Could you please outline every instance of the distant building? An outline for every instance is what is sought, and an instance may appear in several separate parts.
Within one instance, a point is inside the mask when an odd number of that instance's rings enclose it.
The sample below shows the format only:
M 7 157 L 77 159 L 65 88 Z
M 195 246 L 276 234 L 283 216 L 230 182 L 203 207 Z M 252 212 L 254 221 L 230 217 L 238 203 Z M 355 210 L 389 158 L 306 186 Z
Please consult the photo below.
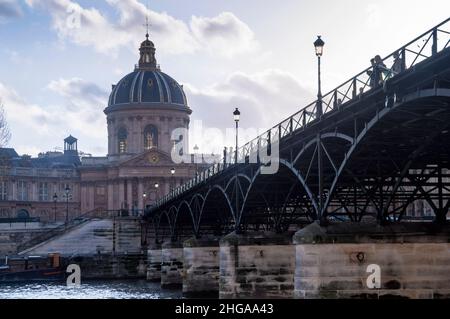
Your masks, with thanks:
M 174 165 L 170 155 L 175 142 L 171 138 L 172 130 L 179 128 L 189 128 L 191 112 L 182 86 L 168 75 L 162 72 L 156 61 L 154 44 L 149 40 L 147 34 L 147 39 L 141 44 L 139 62 L 134 71 L 114 85 L 105 111 L 108 127 L 108 155 L 104 157 L 80 157 L 76 138 L 69 136 L 64 142 L 64 152 L 50 152 L 41 154 L 36 158 L 18 155 L 14 149 L 0 149 L 0 218 L 25 217 L 38 217 L 45 221 L 63 221 L 96 210 L 127 210 L 131 213 L 136 213 L 155 202 L 156 199 L 195 176 L 198 167 L 194 164 Z M 173 167 L 176 174 L 171 173 Z

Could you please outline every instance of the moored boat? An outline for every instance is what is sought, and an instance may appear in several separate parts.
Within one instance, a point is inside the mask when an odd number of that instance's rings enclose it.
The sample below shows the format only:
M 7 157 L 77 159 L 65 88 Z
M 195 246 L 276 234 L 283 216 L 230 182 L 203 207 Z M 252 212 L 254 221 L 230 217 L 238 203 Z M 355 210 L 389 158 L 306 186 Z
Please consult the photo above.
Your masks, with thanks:
M 50 254 L 46 257 L 36 256 L 5 258 L 5 264 L 0 266 L 0 284 L 5 283 L 16 283 L 39 282 L 45 282 L 64 281 L 66 277 L 65 269 L 61 263 L 61 258 L 59 254 Z

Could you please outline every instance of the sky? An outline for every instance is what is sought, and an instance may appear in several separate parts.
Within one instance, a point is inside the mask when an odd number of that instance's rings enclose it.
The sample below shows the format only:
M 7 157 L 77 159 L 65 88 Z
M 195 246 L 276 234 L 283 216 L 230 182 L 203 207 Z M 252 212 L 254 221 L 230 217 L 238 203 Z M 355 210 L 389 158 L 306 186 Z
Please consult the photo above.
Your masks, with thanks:
M 138 60 L 138 46 L 145 38 L 145 20 L 148 15 L 151 24 L 150 35 L 157 48 L 157 58 L 163 72 L 169 74 L 184 86 L 190 107 L 193 111 L 192 124 L 206 128 L 228 129 L 234 126 L 232 113 L 237 106 L 242 112 L 241 126 L 249 131 L 241 136 L 242 142 L 250 140 L 255 132 L 272 126 L 314 101 L 317 90 L 317 62 L 313 44 L 319 34 L 326 43 L 322 61 L 323 91 L 327 92 L 370 65 L 370 59 L 378 54 L 385 56 L 447 18 L 450 11 L 450 0 L 418 0 L 318 0 L 312 1 L 290 0 L 94 0 L 0 0 L 0 98 L 5 109 L 12 136 L 9 146 L 15 148 L 19 154 L 35 155 L 50 150 L 61 149 L 64 138 L 71 134 L 79 139 L 78 147 L 82 152 L 103 157 L 107 152 L 107 138 L 105 110 L 112 85 L 133 70 Z M 198 144 L 201 152 L 207 153 L 231 144 L 230 139 L 209 141 L 206 133 L 191 139 L 191 146 Z

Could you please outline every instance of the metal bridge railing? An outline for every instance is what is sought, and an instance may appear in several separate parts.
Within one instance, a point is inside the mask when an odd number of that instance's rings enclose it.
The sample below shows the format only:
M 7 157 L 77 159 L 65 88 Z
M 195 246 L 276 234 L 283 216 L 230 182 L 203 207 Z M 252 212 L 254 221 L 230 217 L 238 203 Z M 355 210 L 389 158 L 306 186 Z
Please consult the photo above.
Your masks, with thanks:
M 444 21 L 393 52 L 374 65 L 366 69 L 323 96 L 322 105 L 322 116 L 334 110 L 338 110 L 345 104 L 360 98 L 366 93 L 385 84 L 389 80 L 438 53 L 450 47 L 450 18 Z M 298 131 L 306 129 L 311 124 L 320 118 L 317 111 L 319 101 L 315 101 L 301 110 L 238 149 L 238 163 L 245 163 L 258 158 L 258 153 L 268 149 L 273 141 L 280 141 Z M 177 188 L 156 202 L 154 209 L 165 204 L 174 198 L 204 182 L 228 168 L 236 164 L 235 157 L 229 154 L 228 158 L 224 158 L 221 163 L 216 163 L 185 184 Z

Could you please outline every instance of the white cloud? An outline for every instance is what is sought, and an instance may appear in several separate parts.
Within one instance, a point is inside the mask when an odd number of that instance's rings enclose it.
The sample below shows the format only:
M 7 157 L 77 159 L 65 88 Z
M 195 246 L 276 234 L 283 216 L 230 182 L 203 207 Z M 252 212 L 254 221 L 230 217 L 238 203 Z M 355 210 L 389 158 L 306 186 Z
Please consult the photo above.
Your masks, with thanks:
M 260 131 L 265 128 L 272 127 L 294 113 L 298 111 L 314 100 L 314 94 L 301 85 L 291 74 L 275 69 L 270 69 L 259 73 L 249 75 L 241 72 L 232 75 L 222 83 L 217 83 L 207 88 L 199 89 L 189 85 L 185 85 L 189 103 L 194 112 L 192 117 L 193 121 L 201 120 L 204 126 L 211 128 L 220 128 L 222 132 L 233 127 L 234 123 L 232 113 L 237 106 L 242 111 L 241 122 L 241 127 L 246 130 Z M 257 135 L 244 137 L 241 142 L 247 142 Z M 191 144 L 202 144 L 202 141 L 191 140 Z M 210 151 L 209 146 L 203 145 L 206 151 Z
M 115 55 L 120 48 L 126 47 L 135 49 L 143 38 L 143 23 L 148 15 L 151 23 L 151 37 L 156 43 L 158 49 L 165 53 L 176 54 L 194 53 L 203 50 L 212 52 L 216 55 L 229 57 L 252 50 L 257 47 L 253 32 L 248 26 L 231 13 L 227 12 L 222 13 L 216 17 L 210 18 L 197 17 L 193 16 L 189 25 L 183 21 L 175 18 L 166 13 L 160 13 L 146 9 L 144 5 L 136 0 L 105 0 L 111 7 L 117 9 L 118 19 L 107 16 L 95 8 L 86 8 L 71 0 L 26 0 L 27 4 L 33 8 L 37 7 L 48 11 L 52 17 L 53 27 L 63 41 L 67 39 L 80 46 L 93 46 L 98 52 Z M 230 41 L 234 44 L 229 45 Z
M 52 81 L 48 86 L 49 89 L 65 98 L 67 102 L 66 107 L 68 111 L 67 115 L 74 127 L 79 131 L 88 132 L 92 136 L 100 139 L 105 137 L 106 131 L 106 127 L 105 118 L 102 111 L 107 104 L 108 98 L 108 93 L 95 84 L 83 80 L 79 78 L 72 78 L 70 79 L 60 79 L 56 81 Z
M 199 17 L 193 16 L 190 24 L 191 30 L 202 46 L 208 49 L 211 53 L 215 53 L 229 57 L 239 53 L 248 52 L 257 49 L 258 45 L 255 39 L 254 32 L 244 23 L 233 14 L 229 12 L 224 12 L 216 17 L 210 18 Z

